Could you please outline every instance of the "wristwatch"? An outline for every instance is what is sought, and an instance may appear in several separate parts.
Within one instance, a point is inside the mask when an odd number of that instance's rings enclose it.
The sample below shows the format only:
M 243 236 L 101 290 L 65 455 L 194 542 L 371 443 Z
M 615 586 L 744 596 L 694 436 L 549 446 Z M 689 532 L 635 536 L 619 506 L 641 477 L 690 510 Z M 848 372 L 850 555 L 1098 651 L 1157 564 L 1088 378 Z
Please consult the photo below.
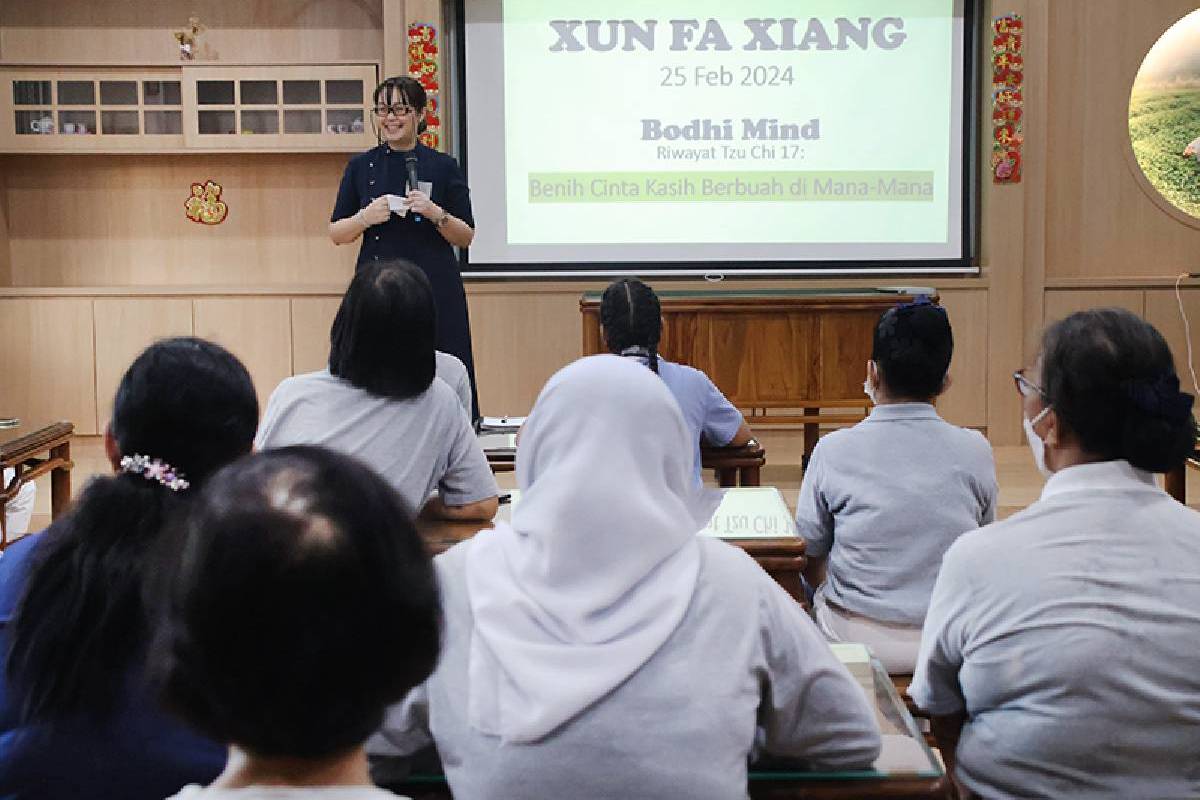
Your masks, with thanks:
M 444 226 L 448 221 L 451 215 L 448 211 L 443 211 L 443 213 L 439 219 L 434 223 L 435 227 L 440 228 Z

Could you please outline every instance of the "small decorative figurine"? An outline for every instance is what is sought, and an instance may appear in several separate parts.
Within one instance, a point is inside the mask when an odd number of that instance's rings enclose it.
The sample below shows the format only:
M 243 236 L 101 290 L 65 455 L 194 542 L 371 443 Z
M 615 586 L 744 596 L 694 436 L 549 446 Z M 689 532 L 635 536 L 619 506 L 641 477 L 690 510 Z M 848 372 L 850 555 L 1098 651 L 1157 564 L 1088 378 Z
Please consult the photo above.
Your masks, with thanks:
M 197 38 L 205 29 L 197 16 L 190 16 L 188 22 L 188 27 L 181 31 L 175 31 L 173 35 L 179 45 L 181 60 L 194 60 L 197 52 Z

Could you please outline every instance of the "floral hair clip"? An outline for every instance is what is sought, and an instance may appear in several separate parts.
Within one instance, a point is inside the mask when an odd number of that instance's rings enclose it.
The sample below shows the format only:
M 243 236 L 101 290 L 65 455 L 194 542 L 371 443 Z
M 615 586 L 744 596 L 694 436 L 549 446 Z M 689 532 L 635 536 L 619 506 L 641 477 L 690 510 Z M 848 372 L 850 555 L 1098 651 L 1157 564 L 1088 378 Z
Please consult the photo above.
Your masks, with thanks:
M 123 456 L 120 462 L 122 472 L 143 476 L 145 479 L 154 481 L 175 492 L 183 491 L 189 488 L 190 484 L 184 477 L 168 464 L 158 459 L 154 459 L 143 455 L 136 454 Z

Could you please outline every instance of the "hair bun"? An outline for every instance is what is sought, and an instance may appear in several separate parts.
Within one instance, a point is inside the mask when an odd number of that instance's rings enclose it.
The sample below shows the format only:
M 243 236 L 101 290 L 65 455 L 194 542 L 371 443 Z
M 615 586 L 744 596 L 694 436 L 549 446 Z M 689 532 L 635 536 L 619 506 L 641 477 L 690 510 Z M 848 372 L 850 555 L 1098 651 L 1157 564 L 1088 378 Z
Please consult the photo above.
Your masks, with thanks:
M 1194 396 L 1180 391 L 1180 383 L 1178 377 L 1171 373 L 1161 373 L 1153 378 L 1142 378 L 1123 381 L 1122 388 L 1128 398 L 1137 409 L 1149 415 L 1173 421 L 1183 421 L 1191 415 L 1194 402 Z

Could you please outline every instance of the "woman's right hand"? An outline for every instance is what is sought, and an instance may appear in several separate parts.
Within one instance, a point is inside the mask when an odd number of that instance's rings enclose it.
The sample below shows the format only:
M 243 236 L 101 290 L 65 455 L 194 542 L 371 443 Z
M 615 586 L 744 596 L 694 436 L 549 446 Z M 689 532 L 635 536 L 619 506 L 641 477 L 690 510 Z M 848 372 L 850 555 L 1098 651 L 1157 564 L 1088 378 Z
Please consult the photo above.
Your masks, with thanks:
M 384 222 L 391 216 L 391 211 L 389 207 L 387 196 L 380 196 L 375 199 L 367 206 L 362 209 L 358 212 L 359 219 L 368 227 L 373 226 Z

